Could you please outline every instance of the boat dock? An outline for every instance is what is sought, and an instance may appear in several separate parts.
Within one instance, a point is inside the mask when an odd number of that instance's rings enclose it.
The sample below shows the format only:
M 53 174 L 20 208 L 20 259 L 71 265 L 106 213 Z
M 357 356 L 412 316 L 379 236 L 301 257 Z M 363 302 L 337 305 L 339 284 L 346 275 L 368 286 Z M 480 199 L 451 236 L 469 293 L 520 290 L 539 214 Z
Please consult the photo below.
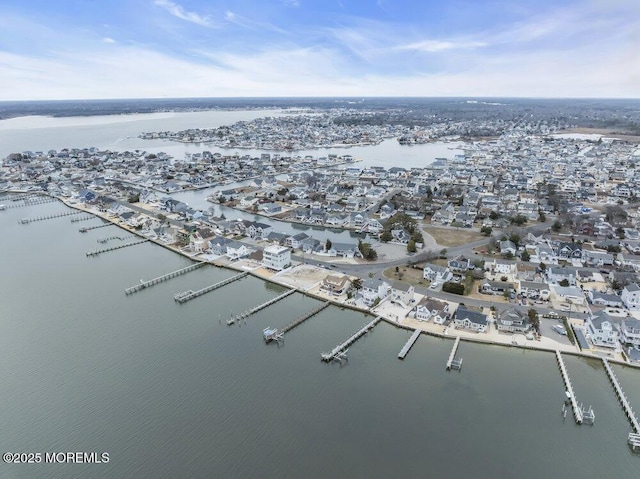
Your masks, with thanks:
M 308 312 L 300 316 L 286 325 L 286 326 L 279 330 L 279 333 L 283 335 L 297 326 L 308 319 L 314 316 L 329 306 L 331 304 L 328 300 L 327 302 L 323 303 L 319 306 Z
M 174 298 L 176 302 L 183 303 L 214 290 L 238 280 L 248 275 L 247 271 L 238 274 L 214 284 L 197 291 L 193 291 L 191 290 L 176 294 Z
M 559 350 L 555 350 L 556 357 L 558 365 L 566 387 L 566 391 L 567 397 L 571 404 L 572 409 L 574 414 L 575 421 L 578 425 L 583 423 L 583 413 L 582 408 L 578 406 L 575 394 L 561 354 Z
M 142 240 L 136 241 L 103 249 L 99 250 L 90 251 L 86 253 L 86 257 L 92 256 L 96 256 L 108 252 L 124 248 L 137 245 L 148 242 L 148 239 L 144 239 Z
M 72 223 L 90 220 L 96 218 L 96 216 L 89 214 L 86 215 L 82 217 L 80 217 L 72 218 L 71 221 Z
M 344 359 L 346 360 L 347 347 L 354 343 L 359 338 L 374 328 L 381 319 L 380 315 L 355 333 L 342 343 L 337 346 L 327 353 L 321 353 L 321 360 L 328 362 L 335 360 L 341 361 Z
M 174 271 L 153 279 L 146 281 L 141 280 L 139 284 L 133 286 L 125 289 L 125 294 L 127 295 L 135 293 L 144 289 L 155 285 L 181 275 L 185 274 L 189 272 L 197 269 L 208 263 L 204 262 L 199 262 L 181 269 Z
M 399 353 L 398 356 L 399 359 L 404 359 L 407 354 L 417 340 L 421 333 L 421 330 L 416 329 Z
M 245 318 L 252 315 L 265 308 L 275 303 L 296 292 L 296 289 L 291 289 L 281 294 L 245 312 L 244 315 Z
M 111 223 L 107 223 L 109 222 L 93 226 L 87 227 L 83 227 L 79 229 L 79 232 L 84 233 L 85 233 L 91 230 L 104 227 L 110 226 L 114 225 Z
M 2 210 L 17 208 L 35 205 L 50 203 L 58 201 L 56 198 L 45 196 L 23 196 L 25 197 L 13 198 L 3 198 L 14 202 L 14 204 L 8 204 L 10 205 L 2 204 L 3 208 L 0 208 Z M 18 204 L 19 200 L 23 202 L 23 204 Z
M 460 336 L 456 336 L 451 352 L 446 364 L 446 370 L 450 370 L 453 368 L 457 369 L 461 369 L 462 362 L 462 358 L 456 360 L 455 355 L 459 346 L 460 340 Z
M 603 363 L 609 379 L 613 386 L 617 396 L 632 426 L 633 432 L 629 434 L 629 443 L 632 447 L 634 451 L 638 448 L 640 448 L 640 425 L 636 416 L 630 405 L 622 388 L 609 363 L 608 358 L 602 358 Z
M 63 212 L 49 215 L 31 218 L 23 218 L 19 220 L 19 224 L 26 224 L 34 222 L 57 218 L 62 217 L 76 215 L 80 214 L 83 212 L 75 211 L 66 211 L 68 212 Z

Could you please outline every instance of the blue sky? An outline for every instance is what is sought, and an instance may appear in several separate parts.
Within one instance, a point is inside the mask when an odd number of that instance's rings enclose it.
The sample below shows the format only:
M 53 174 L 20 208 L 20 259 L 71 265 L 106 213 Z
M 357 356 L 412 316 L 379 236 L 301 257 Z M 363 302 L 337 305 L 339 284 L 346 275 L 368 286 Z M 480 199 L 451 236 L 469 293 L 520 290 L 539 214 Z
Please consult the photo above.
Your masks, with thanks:
M 4 0 L 0 6 L 0 100 L 103 98 L 258 96 L 421 96 L 640 97 L 640 0 L 435 0 L 105 0 Z

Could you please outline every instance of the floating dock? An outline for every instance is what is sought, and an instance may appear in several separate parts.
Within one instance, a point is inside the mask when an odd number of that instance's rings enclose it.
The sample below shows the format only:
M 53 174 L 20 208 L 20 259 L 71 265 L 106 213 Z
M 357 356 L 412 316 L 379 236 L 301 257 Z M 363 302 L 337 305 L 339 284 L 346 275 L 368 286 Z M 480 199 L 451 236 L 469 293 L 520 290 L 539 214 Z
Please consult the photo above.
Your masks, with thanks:
M 609 379 L 612 384 L 625 413 L 629 420 L 633 429 L 633 432 L 629 434 L 628 442 L 635 453 L 636 449 L 640 449 L 640 425 L 636 416 L 630 405 L 622 388 L 609 363 L 608 358 L 602 358 L 603 363 Z
M 462 358 L 456 361 L 455 355 L 459 346 L 460 340 L 460 336 L 456 336 L 456 338 L 448 359 L 446 365 L 446 370 L 451 370 L 454 366 L 454 362 L 457 367 L 454 369 L 461 369 L 462 362 Z
M 76 215 L 80 214 L 83 212 L 75 211 L 66 211 L 68 212 L 63 212 L 49 215 L 31 218 L 23 218 L 19 220 L 19 224 L 26 224 L 34 222 L 57 218 L 62 217 Z
M 148 242 L 148 239 L 141 240 L 112 247 L 99 250 L 90 251 L 86 253 L 86 257 L 100 255 L 100 254 L 128 247 L 137 245 Z
M 226 285 L 238 280 L 244 277 L 249 273 L 243 272 L 236 275 L 214 284 L 197 291 L 193 291 L 191 290 L 176 294 L 174 298 L 176 302 L 183 303 L 202 295 Z
M 153 279 L 146 281 L 141 280 L 139 284 L 132 286 L 124 290 L 126 295 L 132 294 L 147 288 L 181 275 L 185 274 L 189 272 L 197 269 L 208 263 L 205 262 L 199 262 L 181 269 L 174 271 Z
M 380 315 L 355 333 L 342 343 L 337 346 L 327 353 L 321 353 L 321 360 L 328 362 L 335 360 L 341 361 L 347 359 L 346 355 L 347 351 L 347 347 L 354 343 L 358 339 L 365 334 L 374 328 L 381 319 Z
M 399 353 L 398 356 L 399 359 L 404 359 L 407 354 L 417 340 L 421 333 L 421 330 L 416 329 Z
M 578 424 L 582 424 L 584 419 L 583 414 L 583 410 L 578 405 L 574 391 L 561 354 L 559 350 L 555 350 L 557 362 L 563 378 L 566 387 L 566 391 L 567 397 L 571 404 L 572 409 L 574 414 L 575 422 Z
M 281 294 L 245 312 L 244 315 L 245 318 L 252 315 L 265 308 L 275 303 L 296 292 L 296 289 L 291 289 Z

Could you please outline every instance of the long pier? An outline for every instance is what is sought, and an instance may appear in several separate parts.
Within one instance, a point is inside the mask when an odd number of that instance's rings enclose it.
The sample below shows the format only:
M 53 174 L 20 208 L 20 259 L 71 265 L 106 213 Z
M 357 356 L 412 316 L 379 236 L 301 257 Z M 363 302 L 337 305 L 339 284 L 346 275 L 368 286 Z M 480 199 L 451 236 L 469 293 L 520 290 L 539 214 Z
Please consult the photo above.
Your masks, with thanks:
M 238 280 L 244 277 L 249 273 L 243 272 L 238 274 L 214 284 L 197 291 L 191 291 L 191 290 L 176 294 L 174 298 L 176 302 L 183 303 L 202 295 L 226 285 Z
M 136 241 L 116 246 L 99 250 L 90 251 L 86 253 L 86 256 L 96 256 L 100 254 L 120 249 L 145 243 L 149 241 L 147 238 L 142 240 Z
M 66 211 L 68 212 L 63 212 L 49 215 L 31 218 L 23 218 L 19 220 L 19 224 L 27 224 L 33 222 L 41 221 L 51 219 L 68 216 L 77 215 L 83 213 L 78 211 Z
M 97 217 L 91 214 L 87 214 L 86 216 L 73 218 L 71 220 L 72 223 L 78 222 L 91 220 L 96 218 Z
M 640 425 L 636 416 L 630 405 L 622 388 L 609 363 L 608 358 L 602 358 L 603 363 L 609 379 L 613 386 L 617 396 L 622 406 L 624 411 L 628 418 L 634 431 L 629 436 L 629 442 L 635 447 L 640 447 Z M 635 446 L 632 441 L 635 440 Z
M 374 328 L 375 326 L 382 318 L 378 316 L 355 333 L 342 343 L 337 346 L 327 353 L 321 353 L 321 360 L 328 362 L 332 360 L 339 360 L 346 359 L 346 348 L 352 344 L 362 336 Z
M 446 363 L 446 370 L 451 370 L 455 360 L 455 355 L 459 346 L 460 340 L 460 336 L 456 336 L 456 338 L 448 359 Z M 461 362 L 460 360 L 460 364 L 461 366 Z
M 197 269 L 208 263 L 205 262 L 200 262 L 193 264 L 186 267 L 166 274 L 147 281 L 143 281 L 141 280 L 139 284 L 133 286 L 125 289 L 125 294 L 127 295 L 135 293 L 144 289 L 155 285 L 173 278 L 187 273 Z
M 249 310 L 244 313 L 245 318 L 252 315 L 265 308 L 275 303 L 296 292 L 296 289 L 291 289 Z
M 297 326 L 308 319 L 314 316 L 329 306 L 332 303 L 328 301 L 323 303 L 319 306 L 295 319 L 279 330 L 279 334 L 283 335 Z
M 41 196 L 30 196 L 12 199 L 10 199 L 15 204 L 4 205 L 4 209 L 9 209 L 18 208 L 35 205 L 50 203 L 58 201 L 56 198 L 45 196 Z M 23 204 L 18 204 L 19 200 L 23 202 Z M 3 199 L 7 199 L 9 198 L 1 198 Z
M 84 233 L 88 232 L 88 231 L 92 230 L 109 226 L 113 226 L 113 224 L 108 222 L 106 223 L 105 223 L 93 226 L 79 228 L 79 232 Z
M 566 388 L 567 395 L 569 400 L 571 404 L 574 415 L 575 420 L 577 424 L 582 424 L 583 420 L 583 413 L 582 408 L 578 406 L 575 394 L 561 354 L 559 350 L 555 350 L 556 357 L 558 365 L 562 375 Z
M 399 359 L 404 359 L 407 354 L 417 340 L 421 333 L 421 330 L 416 329 L 399 353 L 398 356 Z

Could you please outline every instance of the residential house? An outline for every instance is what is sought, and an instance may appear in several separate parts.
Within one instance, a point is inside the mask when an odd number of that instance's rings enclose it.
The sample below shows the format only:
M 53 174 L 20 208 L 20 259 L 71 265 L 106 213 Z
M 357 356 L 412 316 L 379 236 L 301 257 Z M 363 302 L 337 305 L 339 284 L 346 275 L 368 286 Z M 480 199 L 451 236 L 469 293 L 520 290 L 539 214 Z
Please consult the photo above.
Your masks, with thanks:
M 500 311 L 497 315 L 496 323 L 498 331 L 514 333 L 525 333 L 531 328 L 527 312 L 516 308 L 512 308 Z
M 558 284 L 564 280 L 568 281 L 569 285 L 574 286 L 576 285 L 577 271 L 575 268 L 569 267 L 557 267 L 553 266 L 547 268 L 547 277 L 550 282 Z
M 625 286 L 621 293 L 621 298 L 626 307 L 631 310 L 640 310 L 640 287 L 637 283 L 633 283 Z
M 415 319 L 422 321 L 428 321 L 432 320 L 436 324 L 443 324 L 451 318 L 449 303 L 429 297 L 425 297 L 416 305 Z
M 423 278 L 428 280 L 432 282 L 436 282 L 441 284 L 450 280 L 453 276 L 448 267 L 432 264 L 427 263 L 423 270 Z
M 621 297 L 617 295 L 613 294 L 607 294 L 597 291 L 590 290 L 586 292 L 590 302 L 595 305 L 599 306 L 614 307 L 623 308 L 624 304 Z
M 303 242 L 309 238 L 311 237 L 305 233 L 298 233 L 298 234 L 287 237 L 286 241 L 286 245 L 294 249 L 300 248 Z
M 588 337 L 594 345 L 603 347 L 616 348 L 618 347 L 618 341 L 619 337 L 617 325 L 613 318 L 606 313 L 602 312 L 596 315 L 588 317 L 586 321 L 586 331 Z
M 535 299 L 539 298 L 544 300 L 548 300 L 551 292 L 549 285 L 545 283 L 540 282 L 520 281 L 520 286 L 519 291 L 523 296 Z
M 266 246 L 263 252 L 263 258 L 262 265 L 266 268 L 278 271 L 288 268 L 291 264 L 291 249 L 283 246 L 275 245 Z
M 414 300 L 414 288 L 412 285 L 408 285 L 399 283 L 392 288 L 391 293 L 391 301 L 400 305 L 405 308 L 409 306 Z
M 620 330 L 620 340 L 623 344 L 628 345 L 633 345 L 636 349 L 640 349 L 640 320 L 633 318 L 626 318 L 621 321 Z
M 362 288 L 360 291 L 363 301 L 367 306 L 371 307 L 377 298 L 381 300 L 385 299 L 390 293 L 390 287 L 388 283 L 379 279 L 377 280 L 371 279 L 367 279 L 362 284 Z
M 465 306 L 461 305 L 457 309 L 454 315 L 454 324 L 456 328 L 465 329 L 477 332 L 486 332 L 488 328 L 488 320 L 485 314 L 467 309 Z
M 350 281 L 347 275 L 327 275 L 323 280 L 321 285 L 321 289 L 333 295 L 338 296 L 344 293 L 350 285 Z

